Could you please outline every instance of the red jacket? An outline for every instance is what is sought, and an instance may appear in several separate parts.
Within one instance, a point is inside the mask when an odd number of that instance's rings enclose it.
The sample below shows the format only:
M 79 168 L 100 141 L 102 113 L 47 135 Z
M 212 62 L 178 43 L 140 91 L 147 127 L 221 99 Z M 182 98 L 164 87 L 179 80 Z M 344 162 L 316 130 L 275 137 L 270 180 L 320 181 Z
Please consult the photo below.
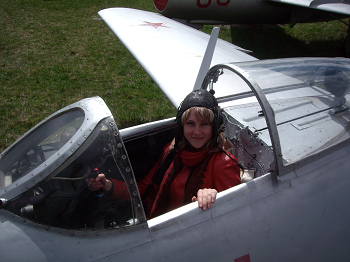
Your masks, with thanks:
M 159 165 L 171 148 L 169 143 L 164 149 L 162 154 L 158 162 L 142 180 L 137 183 L 139 191 L 145 207 L 148 218 L 154 217 L 163 213 L 170 211 L 190 202 L 190 200 L 193 196 L 197 196 L 198 189 L 210 188 L 215 189 L 219 192 L 225 190 L 241 183 L 240 176 L 240 170 L 235 161 L 230 158 L 226 153 L 221 151 L 208 157 L 207 161 L 192 176 L 189 184 L 188 180 L 192 167 L 185 166 L 170 179 L 165 175 L 161 184 L 157 186 L 153 181 L 153 176 Z M 124 183 L 116 180 L 112 180 L 114 185 L 112 197 L 120 198 L 122 194 L 128 194 Z M 126 189 L 121 190 L 121 187 Z

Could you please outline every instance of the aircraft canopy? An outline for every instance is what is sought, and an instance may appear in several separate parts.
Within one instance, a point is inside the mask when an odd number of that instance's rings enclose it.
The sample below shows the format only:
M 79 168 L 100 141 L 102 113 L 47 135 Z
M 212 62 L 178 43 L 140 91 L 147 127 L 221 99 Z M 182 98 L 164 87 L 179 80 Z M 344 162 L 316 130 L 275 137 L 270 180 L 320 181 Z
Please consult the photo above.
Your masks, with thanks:
M 268 60 L 236 63 L 215 66 L 209 72 L 203 86 L 213 88 L 221 106 L 227 113 L 238 121 L 243 126 L 247 126 L 268 145 L 273 146 L 275 153 L 275 158 L 279 160 L 279 172 L 283 166 L 287 166 L 329 147 L 349 139 L 349 130 L 350 111 L 349 113 L 350 65 L 348 59 L 307 58 L 293 58 L 289 59 Z

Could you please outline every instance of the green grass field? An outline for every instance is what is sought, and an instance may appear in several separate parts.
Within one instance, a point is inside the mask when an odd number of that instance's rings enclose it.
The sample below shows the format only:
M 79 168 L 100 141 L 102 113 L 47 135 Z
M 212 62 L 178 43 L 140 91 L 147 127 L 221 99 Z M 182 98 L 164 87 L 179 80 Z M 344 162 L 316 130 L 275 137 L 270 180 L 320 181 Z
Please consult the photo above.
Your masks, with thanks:
M 0 2 L 0 88 L 1 92 L 0 107 L 0 153 L 24 133 L 40 121 L 59 109 L 83 98 L 94 96 L 101 96 L 110 108 L 119 128 L 156 120 L 175 115 L 175 110 L 150 78 L 113 34 L 104 22 L 93 18 L 98 18 L 97 12 L 104 8 L 120 6 L 155 11 L 152 0 L 116 0 L 112 1 L 98 0 L 8 0 Z M 232 36 L 235 44 L 254 51 L 252 55 L 258 58 L 274 58 L 278 57 L 328 55 L 336 54 L 345 38 L 347 27 L 339 22 L 298 25 L 292 29 L 287 26 L 274 26 L 264 28 L 244 27 L 222 27 L 220 38 L 230 41 Z M 203 30 L 209 33 L 212 27 L 207 26 Z

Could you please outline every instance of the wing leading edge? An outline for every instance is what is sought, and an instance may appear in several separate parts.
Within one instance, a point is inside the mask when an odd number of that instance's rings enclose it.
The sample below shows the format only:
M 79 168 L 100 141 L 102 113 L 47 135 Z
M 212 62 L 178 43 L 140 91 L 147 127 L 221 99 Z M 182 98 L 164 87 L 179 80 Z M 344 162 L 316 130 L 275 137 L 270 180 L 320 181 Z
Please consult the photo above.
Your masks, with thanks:
M 139 10 L 124 8 L 112 8 L 102 10 L 98 13 L 106 23 L 166 95 L 176 108 L 177 108 L 185 96 L 193 89 L 202 60 L 210 37 L 209 35 L 156 13 Z M 257 59 L 245 53 L 246 50 L 225 41 L 218 39 L 211 65 L 230 62 L 251 61 Z
M 350 1 L 348 0 L 265 0 L 268 1 L 277 2 L 287 4 L 305 7 L 323 11 L 325 11 L 342 14 L 343 15 L 350 15 Z

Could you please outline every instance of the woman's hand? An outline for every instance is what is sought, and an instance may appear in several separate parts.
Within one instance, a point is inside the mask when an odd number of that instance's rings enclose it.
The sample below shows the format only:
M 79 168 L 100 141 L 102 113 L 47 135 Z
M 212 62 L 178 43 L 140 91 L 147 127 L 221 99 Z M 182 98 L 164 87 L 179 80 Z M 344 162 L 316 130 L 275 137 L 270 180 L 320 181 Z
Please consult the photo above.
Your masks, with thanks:
M 217 191 L 216 189 L 199 189 L 197 193 L 197 197 L 193 195 L 192 202 L 198 201 L 198 206 L 204 210 L 206 210 L 209 208 L 211 208 L 211 204 L 215 202 Z
M 111 181 L 107 179 L 106 178 L 104 174 L 100 174 L 95 178 L 90 178 L 86 179 L 87 184 L 90 191 L 96 191 L 102 188 L 104 191 L 108 191 L 112 188 L 113 184 L 112 181 Z

